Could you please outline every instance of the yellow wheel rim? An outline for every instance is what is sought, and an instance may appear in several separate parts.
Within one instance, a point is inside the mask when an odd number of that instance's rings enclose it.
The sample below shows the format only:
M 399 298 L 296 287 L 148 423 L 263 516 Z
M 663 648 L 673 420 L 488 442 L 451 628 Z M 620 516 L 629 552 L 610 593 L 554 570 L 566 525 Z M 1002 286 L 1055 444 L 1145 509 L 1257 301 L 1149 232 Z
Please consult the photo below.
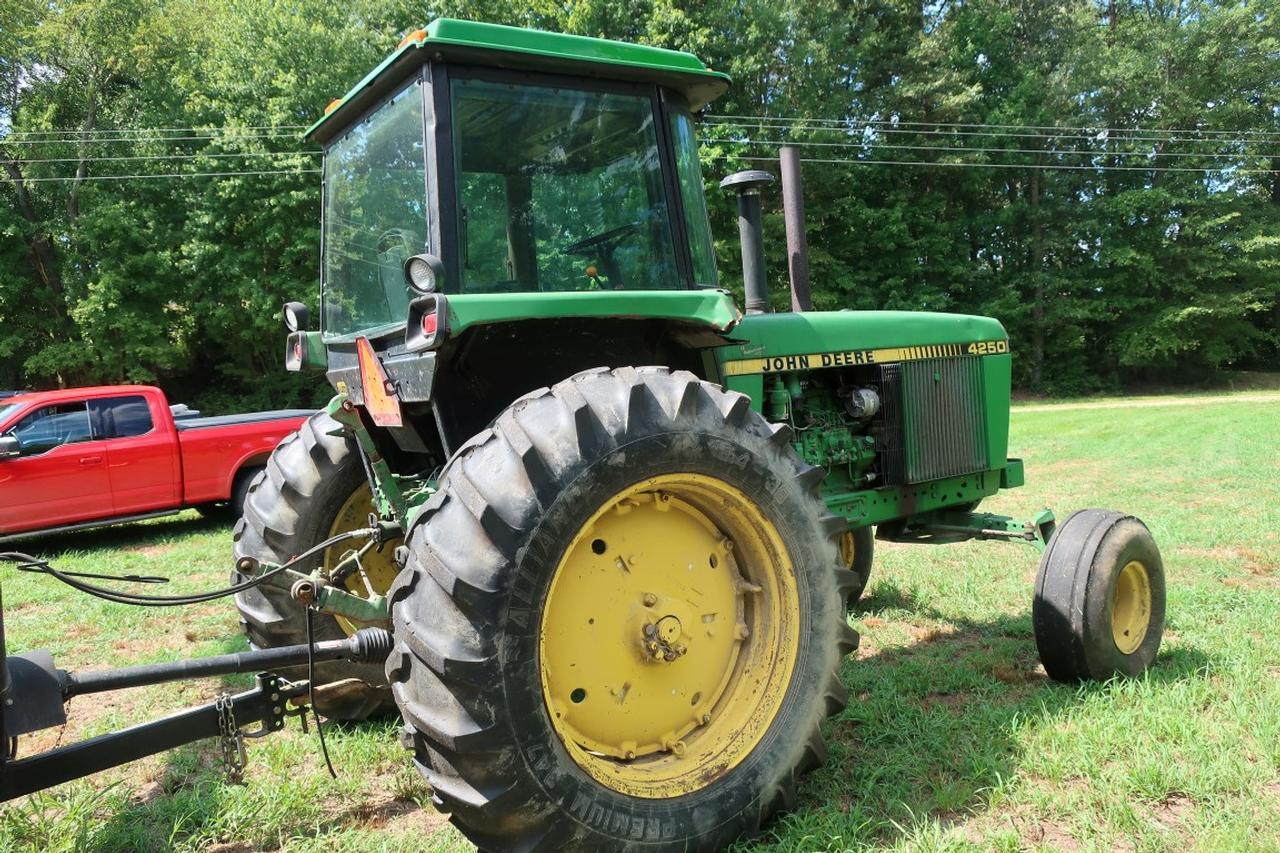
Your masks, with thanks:
M 645 480 L 607 500 L 580 529 L 557 566 L 547 596 L 540 631 L 541 678 L 546 706 L 555 730 L 574 761 L 599 782 L 616 791 L 645 798 L 675 797 L 704 788 L 744 760 L 762 739 L 780 709 L 797 658 L 801 631 L 799 598 L 793 568 L 778 531 L 746 494 L 721 480 L 697 474 L 668 474 Z
M 372 551 L 359 561 L 363 572 L 358 570 L 346 578 L 342 585 L 347 590 L 368 599 L 370 587 L 375 595 L 385 595 L 394 581 L 398 572 L 394 559 L 394 549 L 403 542 L 398 539 L 385 543 L 380 551 Z M 343 504 L 333 520 L 328 535 L 333 536 L 350 530 L 367 527 L 369 514 L 374 510 L 372 490 L 366 481 L 360 485 Z M 334 569 L 351 550 L 351 542 L 339 544 L 326 549 L 323 555 L 323 566 L 326 572 Z M 335 619 L 344 632 L 351 636 L 361 625 L 336 614 Z
M 1115 645 L 1122 654 L 1131 654 L 1137 650 L 1145 638 L 1150 623 L 1152 598 L 1149 576 L 1145 566 L 1139 560 L 1127 563 L 1119 574 L 1114 587 L 1112 605 L 1112 631 Z
M 843 567 L 847 570 L 853 570 L 857 557 L 855 536 L 853 530 L 847 530 L 841 536 L 839 544 L 840 548 L 840 555 Z

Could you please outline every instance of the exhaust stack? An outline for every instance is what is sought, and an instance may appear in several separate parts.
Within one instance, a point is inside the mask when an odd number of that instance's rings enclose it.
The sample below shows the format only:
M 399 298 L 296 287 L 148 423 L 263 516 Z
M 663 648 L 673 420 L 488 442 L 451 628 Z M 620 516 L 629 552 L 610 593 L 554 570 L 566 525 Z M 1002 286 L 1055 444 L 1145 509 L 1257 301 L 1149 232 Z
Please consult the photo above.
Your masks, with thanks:
M 775 178 L 770 173 L 758 170 L 748 170 L 732 174 L 722 180 L 719 186 L 723 189 L 732 189 L 737 193 L 738 217 L 742 258 L 746 313 L 751 314 L 765 313 L 770 311 L 765 279 L 764 255 L 762 240 L 762 210 L 760 194 L 761 188 L 773 182 Z
M 791 295 L 791 310 L 795 312 L 812 310 L 807 253 L 807 243 L 801 171 L 798 149 L 792 146 L 783 146 L 779 152 L 783 201 Z

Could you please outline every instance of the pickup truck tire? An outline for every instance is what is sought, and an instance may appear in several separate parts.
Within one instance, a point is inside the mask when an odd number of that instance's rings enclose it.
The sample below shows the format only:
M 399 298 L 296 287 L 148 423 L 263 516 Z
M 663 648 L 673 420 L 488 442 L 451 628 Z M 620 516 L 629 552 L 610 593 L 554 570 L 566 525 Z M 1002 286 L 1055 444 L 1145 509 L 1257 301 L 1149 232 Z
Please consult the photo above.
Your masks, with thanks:
M 247 485 L 242 515 L 233 532 L 235 560 L 246 557 L 279 564 L 326 538 L 339 511 L 366 480 L 354 441 L 334 434 L 342 427 L 324 412 L 314 414 L 276 447 L 264 469 Z M 331 685 L 316 691 L 316 707 L 329 718 L 355 720 L 395 709 L 382 665 L 335 661 L 315 664 L 317 685 Z M 271 587 L 257 587 L 235 595 L 244 630 L 254 648 L 268 648 L 307 642 L 306 611 L 287 592 Z M 347 635 L 332 615 L 315 613 L 311 617 L 314 640 L 342 639 Z M 321 554 L 295 568 L 308 572 L 320 563 Z M 248 579 L 233 570 L 233 583 Z M 303 668 L 290 674 L 306 678 Z
M 228 520 L 242 516 L 249 489 L 256 477 L 265 469 L 262 465 L 247 466 L 236 473 L 233 484 L 231 493 L 228 501 L 204 504 L 195 508 L 205 518 Z

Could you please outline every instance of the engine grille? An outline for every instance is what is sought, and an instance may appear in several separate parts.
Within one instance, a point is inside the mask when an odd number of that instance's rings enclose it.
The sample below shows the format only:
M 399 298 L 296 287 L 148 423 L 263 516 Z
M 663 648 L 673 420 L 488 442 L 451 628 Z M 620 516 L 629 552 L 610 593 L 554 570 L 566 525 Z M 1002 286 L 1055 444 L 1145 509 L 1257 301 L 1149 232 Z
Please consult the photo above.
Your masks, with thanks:
M 975 357 L 920 359 L 882 367 L 881 384 L 884 399 L 885 426 L 880 445 L 886 482 L 917 483 L 989 469 L 981 360 Z

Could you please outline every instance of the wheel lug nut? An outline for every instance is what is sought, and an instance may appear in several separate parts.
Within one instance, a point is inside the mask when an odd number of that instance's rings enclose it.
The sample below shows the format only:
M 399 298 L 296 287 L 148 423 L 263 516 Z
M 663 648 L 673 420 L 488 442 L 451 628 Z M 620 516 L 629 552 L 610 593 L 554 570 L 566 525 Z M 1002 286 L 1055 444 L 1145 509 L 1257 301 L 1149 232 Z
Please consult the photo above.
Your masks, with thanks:
M 657 596 L 651 593 L 645 593 L 643 597 L 643 604 L 649 608 L 657 604 Z M 648 625 L 645 629 L 647 634 Z
M 739 623 L 735 629 L 735 637 L 740 640 L 747 639 L 750 635 L 750 630 L 745 624 Z
M 645 637 L 651 638 L 656 636 L 657 632 L 656 626 L 652 623 L 646 623 L 643 627 L 643 633 Z
M 700 719 L 703 726 L 709 723 L 711 718 L 709 714 L 703 714 Z

